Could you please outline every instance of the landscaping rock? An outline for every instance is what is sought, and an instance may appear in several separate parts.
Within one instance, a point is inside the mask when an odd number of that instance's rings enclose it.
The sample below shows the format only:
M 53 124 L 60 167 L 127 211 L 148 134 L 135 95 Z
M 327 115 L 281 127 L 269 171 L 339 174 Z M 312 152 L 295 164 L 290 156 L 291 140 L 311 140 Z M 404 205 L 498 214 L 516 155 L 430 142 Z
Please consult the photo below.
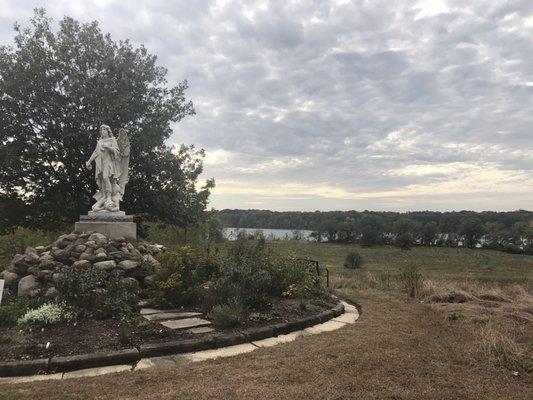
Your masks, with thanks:
M 119 268 L 121 268 L 126 271 L 132 271 L 138 267 L 138 262 L 131 260 L 125 260 L 118 263 Z
M 80 259 L 82 260 L 75 261 L 72 265 L 73 267 L 78 268 L 86 268 L 91 266 L 91 262 L 90 261 L 85 259 Z
M 96 262 L 94 265 L 94 267 L 104 270 L 109 271 L 115 268 L 116 266 L 116 262 L 113 260 L 110 260 L 106 261 Z
M 41 255 L 39 259 L 39 268 L 44 269 L 50 269 L 55 267 L 56 263 L 54 259 L 50 253 L 48 252 L 41 254 Z
M 39 261 L 39 256 L 37 253 L 36 249 L 32 247 L 27 247 L 25 251 L 25 253 L 24 258 L 27 263 L 32 264 L 37 264 Z
M 11 264 L 11 268 L 8 269 L 16 273 L 21 276 L 26 275 L 27 273 L 28 268 L 30 265 L 25 261 L 25 257 L 23 255 L 17 254 L 16 254 L 13 259 Z
M 90 241 L 92 240 L 88 241 L 84 244 L 89 248 L 91 248 L 96 249 L 98 246 L 95 241 Z
M 20 279 L 19 275 L 14 272 L 8 271 L 4 271 L 3 276 L 3 278 L 5 282 L 5 286 L 8 287 L 15 287 L 18 283 Z
M 108 240 L 106 236 L 100 233 L 94 233 L 89 236 L 89 241 L 93 241 L 98 245 L 102 245 L 106 243 L 107 243 Z
M 155 268 L 159 267 L 160 265 L 159 261 L 156 260 L 152 255 L 148 254 L 146 255 L 144 255 L 142 259 L 143 263 L 143 264 L 147 264 Z
M 83 244 L 79 244 L 74 247 L 74 251 L 78 253 L 83 253 L 87 248 L 87 246 Z
M 94 260 L 98 262 L 99 261 L 104 261 L 108 259 L 108 257 L 106 253 L 104 252 L 97 252 L 94 257 Z
M 64 264 L 68 264 L 69 262 L 70 255 L 67 251 L 60 249 L 55 249 L 50 252 L 53 258 L 53 259 Z
M 90 252 L 86 251 L 87 252 L 81 253 L 79 259 L 82 260 L 86 260 L 90 262 L 92 262 L 96 260 L 96 256 Z M 89 250 L 88 248 L 87 250 Z
M 132 256 L 129 252 L 125 252 L 117 250 L 118 251 L 109 252 L 109 257 L 113 258 L 115 261 L 119 262 L 124 260 L 128 260 L 132 258 Z
M 19 280 L 18 284 L 17 297 L 27 297 L 31 298 L 40 294 L 41 286 L 34 275 L 28 275 Z
M 53 272 L 54 271 L 48 270 L 40 270 L 37 275 L 37 279 L 42 282 L 48 282 L 48 281 L 52 280 Z

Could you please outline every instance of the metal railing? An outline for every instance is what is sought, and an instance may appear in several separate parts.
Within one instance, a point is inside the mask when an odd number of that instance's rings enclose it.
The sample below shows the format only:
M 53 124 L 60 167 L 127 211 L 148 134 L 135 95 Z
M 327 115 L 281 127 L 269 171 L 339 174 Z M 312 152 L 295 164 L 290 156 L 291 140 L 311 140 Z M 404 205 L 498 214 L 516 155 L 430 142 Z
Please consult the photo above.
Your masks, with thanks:
M 329 269 L 326 267 L 322 267 L 317 260 L 313 260 L 304 258 L 296 258 L 295 261 L 308 264 L 307 265 L 307 266 L 311 266 L 315 269 L 317 276 L 319 279 L 323 277 L 325 277 L 326 281 L 326 287 L 329 287 L 330 279 Z

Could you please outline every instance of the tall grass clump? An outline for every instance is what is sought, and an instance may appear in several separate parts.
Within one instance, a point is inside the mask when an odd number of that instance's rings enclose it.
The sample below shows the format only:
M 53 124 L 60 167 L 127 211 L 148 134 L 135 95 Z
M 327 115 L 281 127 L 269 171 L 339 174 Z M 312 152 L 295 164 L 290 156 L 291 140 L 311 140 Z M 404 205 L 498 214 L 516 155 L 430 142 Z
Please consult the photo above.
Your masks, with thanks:
M 415 298 L 419 296 L 421 292 L 423 285 L 423 277 L 419 267 L 415 264 L 408 264 L 401 267 L 399 272 L 398 278 L 404 290 L 408 293 L 410 297 Z

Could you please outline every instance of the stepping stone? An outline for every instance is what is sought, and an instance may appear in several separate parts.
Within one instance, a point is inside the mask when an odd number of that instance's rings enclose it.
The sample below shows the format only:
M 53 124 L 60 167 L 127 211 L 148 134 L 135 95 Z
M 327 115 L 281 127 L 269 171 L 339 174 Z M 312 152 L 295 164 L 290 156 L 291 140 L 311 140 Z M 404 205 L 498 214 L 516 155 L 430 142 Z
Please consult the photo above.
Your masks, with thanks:
M 142 315 L 154 314 L 158 313 L 167 312 L 167 310 L 162 310 L 150 308 L 141 308 L 140 313 Z
M 163 312 L 155 314 L 144 315 L 144 319 L 145 318 L 151 321 L 172 320 L 186 319 L 193 317 L 198 317 L 202 315 L 201 313 L 191 312 Z
M 200 334 L 207 333 L 215 331 L 215 329 L 205 326 L 206 327 L 201 327 L 189 329 L 186 331 L 195 334 Z
M 185 318 L 187 319 L 170 320 L 159 322 L 164 326 L 171 329 L 184 329 L 200 327 L 206 326 L 211 324 L 211 322 L 200 318 Z

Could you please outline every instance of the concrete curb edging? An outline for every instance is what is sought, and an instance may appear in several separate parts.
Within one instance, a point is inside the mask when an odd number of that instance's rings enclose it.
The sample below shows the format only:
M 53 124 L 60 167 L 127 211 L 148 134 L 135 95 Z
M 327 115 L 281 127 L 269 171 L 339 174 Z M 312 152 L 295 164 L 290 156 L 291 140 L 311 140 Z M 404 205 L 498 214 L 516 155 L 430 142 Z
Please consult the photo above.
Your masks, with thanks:
M 221 334 L 215 337 L 184 340 L 179 342 L 159 343 L 141 345 L 139 349 L 133 348 L 116 351 L 32 360 L 17 361 L 0 363 L 0 378 L 0 383 L 11 378 L 16 380 L 37 378 L 41 379 L 63 379 L 62 373 L 70 374 L 74 371 L 82 369 L 104 369 L 111 366 L 122 367 L 130 366 L 121 370 L 143 369 L 151 365 L 150 358 L 155 357 L 190 354 L 192 355 L 217 351 L 217 349 L 229 349 L 249 345 L 254 349 L 260 347 L 255 342 L 267 341 L 299 331 L 303 332 L 325 323 L 335 323 L 344 326 L 346 322 L 333 320 L 346 313 L 356 313 L 355 321 L 359 315 L 356 307 L 342 301 L 333 308 L 319 314 L 288 323 L 281 323 L 269 326 L 249 329 L 235 334 Z M 139 368 L 144 361 L 146 361 L 144 368 Z M 307 332 L 311 334 L 320 332 Z

